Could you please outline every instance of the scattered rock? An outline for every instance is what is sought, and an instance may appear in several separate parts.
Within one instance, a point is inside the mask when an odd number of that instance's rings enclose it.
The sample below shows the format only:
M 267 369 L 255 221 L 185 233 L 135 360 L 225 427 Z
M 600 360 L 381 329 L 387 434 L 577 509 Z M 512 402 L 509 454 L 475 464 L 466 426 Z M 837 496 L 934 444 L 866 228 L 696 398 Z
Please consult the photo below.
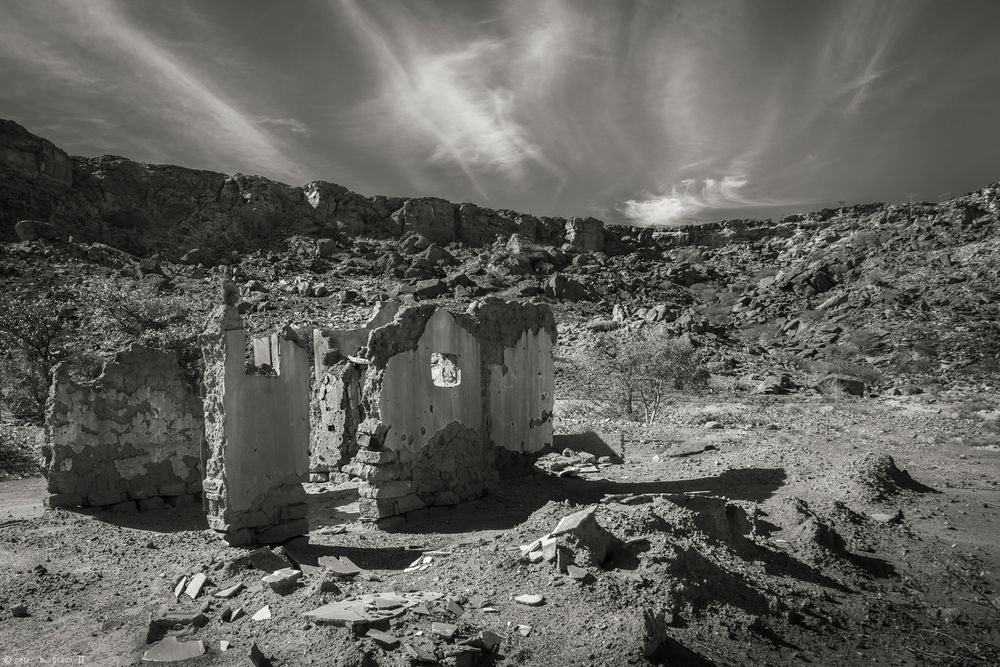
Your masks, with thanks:
M 515 597 L 515 602 L 528 606 L 540 606 L 544 604 L 545 600 L 543 596 L 535 594 L 523 594 Z
M 204 642 L 200 640 L 182 642 L 173 636 L 167 636 L 146 650 L 142 657 L 142 661 L 155 662 L 176 662 L 196 658 L 205 654 L 206 650 Z

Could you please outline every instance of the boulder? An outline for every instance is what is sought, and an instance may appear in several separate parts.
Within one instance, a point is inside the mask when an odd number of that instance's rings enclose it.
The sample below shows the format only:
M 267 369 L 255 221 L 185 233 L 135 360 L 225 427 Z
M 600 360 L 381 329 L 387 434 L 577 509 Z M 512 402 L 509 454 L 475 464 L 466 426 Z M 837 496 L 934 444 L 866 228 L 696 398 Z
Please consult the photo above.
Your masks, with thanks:
M 15 226 L 15 231 L 20 241 L 55 240 L 59 238 L 59 230 L 56 225 L 46 222 L 31 220 L 21 220 Z
M 545 288 L 545 294 L 552 298 L 565 300 L 575 302 L 589 297 L 589 290 L 584 284 L 577 280 L 560 273 L 555 273 L 546 281 Z
M 400 210 L 393 214 L 394 220 L 398 222 L 402 232 L 412 231 L 421 234 L 432 242 L 444 245 L 453 241 L 456 237 L 456 218 L 454 205 L 450 202 L 439 198 L 430 197 L 408 199 Z
M 568 243 L 576 249 L 586 252 L 603 251 L 605 247 L 605 235 L 603 222 L 594 218 L 583 218 L 573 217 L 565 225 L 566 232 L 565 236 Z

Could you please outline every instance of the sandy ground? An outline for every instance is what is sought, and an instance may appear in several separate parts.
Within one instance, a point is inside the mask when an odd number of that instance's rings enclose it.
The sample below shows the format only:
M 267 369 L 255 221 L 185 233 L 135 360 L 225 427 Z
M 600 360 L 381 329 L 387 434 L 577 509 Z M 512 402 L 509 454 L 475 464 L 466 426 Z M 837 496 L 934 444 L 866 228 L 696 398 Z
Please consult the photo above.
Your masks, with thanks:
M 182 640 L 204 640 L 208 652 L 185 665 L 245 665 L 253 642 L 277 665 L 408 665 L 411 661 L 402 648 L 386 649 L 344 627 L 314 624 L 303 614 L 327 602 L 365 593 L 420 590 L 450 596 L 461 611 L 431 604 L 426 617 L 409 611 L 393 621 L 388 630 L 406 642 L 435 650 L 444 664 L 617 665 L 631 664 L 715 665 L 997 664 L 1000 551 L 1000 455 L 993 418 L 997 397 L 838 399 L 804 397 L 739 399 L 715 396 L 675 404 L 659 427 L 647 430 L 568 409 L 558 423 L 560 446 L 578 443 L 578 434 L 594 430 L 614 443 L 625 432 L 625 462 L 571 478 L 539 472 L 509 481 L 483 500 L 438 512 L 398 533 L 378 533 L 357 520 L 357 492 L 352 484 L 310 484 L 310 537 L 284 545 L 304 574 L 297 589 L 282 596 L 259 583 L 265 573 L 237 561 L 246 551 L 229 548 L 208 529 L 198 508 L 127 515 L 42 510 L 43 480 L 18 480 L 0 483 L 0 658 L 8 664 L 142 665 L 150 619 L 168 610 L 203 610 L 208 623 L 175 631 Z M 582 584 L 558 572 L 551 563 L 527 563 L 517 548 L 553 529 L 560 516 L 597 504 L 597 518 L 620 542 L 604 567 L 591 567 Z M 460 640 L 489 629 L 501 638 L 498 654 L 448 658 Z M 332 582 L 318 559 L 345 555 L 376 578 Z M 172 595 L 176 578 L 200 572 L 208 575 L 207 591 L 194 601 Z M 458 641 L 431 640 L 432 621 L 458 625 Z M 239 581 L 247 588 L 232 601 L 213 598 L 211 593 Z M 248 615 L 229 624 L 220 619 L 224 607 L 242 607 Z M 544 605 L 528 608 L 512 598 L 527 593 L 545 596 Z M 248 617 L 267 604 L 272 619 L 255 622 Z M 417 558 L 430 554 L 429 568 L 406 571 Z M 27 606 L 28 617 L 12 618 L 15 605 Z M 718 421 L 723 428 L 704 429 L 707 421 Z

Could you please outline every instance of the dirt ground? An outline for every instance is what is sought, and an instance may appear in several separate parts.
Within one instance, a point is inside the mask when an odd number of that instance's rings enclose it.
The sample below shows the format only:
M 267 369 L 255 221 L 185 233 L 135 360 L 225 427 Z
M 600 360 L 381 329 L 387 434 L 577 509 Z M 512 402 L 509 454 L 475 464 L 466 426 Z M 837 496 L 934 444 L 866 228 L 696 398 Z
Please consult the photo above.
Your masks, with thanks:
M 405 642 L 435 650 L 445 664 L 550 665 L 790 665 L 941 665 L 998 664 L 1000 637 L 1000 449 L 996 435 L 997 396 L 921 396 L 890 398 L 742 397 L 715 395 L 678 402 L 655 430 L 591 417 L 585 404 L 561 404 L 557 447 L 581 446 L 581 434 L 596 431 L 616 450 L 624 434 L 624 461 L 563 478 L 540 470 L 512 479 L 480 501 L 437 512 L 397 533 L 376 532 L 358 521 L 356 488 L 351 484 L 309 484 L 312 534 L 285 545 L 285 552 L 305 573 L 294 591 L 281 595 L 260 584 L 264 572 L 237 561 L 247 551 L 230 548 L 208 529 L 199 507 L 129 515 L 41 509 L 45 482 L 39 478 L 0 482 L 0 663 L 7 664 L 138 665 L 146 649 L 150 620 L 169 610 L 203 610 L 207 623 L 176 632 L 182 640 L 204 640 L 208 652 L 185 665 L 245 665 L 253 642 L 276 665 L 410 665 L 404 648 L 386 649 L 344 627 L 316 624 L 303 614 L 327 602 L 365 593 L 421 590 L 446 595 L 421 615 L 411 610 L 392 620 L 390 631 Z M 517 548 L 551 531 L 561 516 L 596 503 L 598 522 L 620 540 L 608 561 L 580 582 L 558 572 L 551 562 L 529 563 Z M 459 642 L 489 629 L 502 639 L 497 654 L 453 654 Z M 319 560 L 330 555 L 350 557 L 368 576 L 333 582 Z M 179 576 L 206 573 L 206 590 L 194 601 L 172 594 Z M 458 625 L 457 639 L 432 641 L 431 622 Z M 247 587 L 230 601 L 211 594 L 239 581 Z M 532 608 L 513 601 L 519 594 L 541 594 L 544 604 Z M 220 620 L 224 607 L 241 607 L 247 614 L 231 623 Z M 268 621 L 250 619 L 265 604 L 273 615 Z M 427 568 L 406 571 L 422 555 L 431 558 Z M 12 617 L 17 605 L 27 607 L 27 617 Z

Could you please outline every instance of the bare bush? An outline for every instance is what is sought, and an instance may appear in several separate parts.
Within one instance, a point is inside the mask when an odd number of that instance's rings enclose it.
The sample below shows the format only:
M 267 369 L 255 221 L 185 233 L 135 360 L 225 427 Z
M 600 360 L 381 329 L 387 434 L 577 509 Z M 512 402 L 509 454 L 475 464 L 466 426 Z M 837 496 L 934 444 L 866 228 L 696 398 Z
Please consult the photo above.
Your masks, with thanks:
M 647 334 L 633 338 L 622 334 L 611 334 L 601 340 L 596 349 L 596 355 L 585 368 L 585 374 L 591 397 L 608 410 L 649 425 L 656 421 L 669 394 L 675 391 L 706 388 L 710 377 L 691 346 L 676 339 Z
M 0 388 L 0 398 L 12 413 L 20 417 L 39 419 L 44 413 L 45 403 L 52 377 L 52 368 L 61 353 L 59 342 L 65 331 L 67 316 L 64 306 L 49 299 L 31 300 L 0 296 L 0 355 L 4 356 L 2 363 L 4 382 Z

